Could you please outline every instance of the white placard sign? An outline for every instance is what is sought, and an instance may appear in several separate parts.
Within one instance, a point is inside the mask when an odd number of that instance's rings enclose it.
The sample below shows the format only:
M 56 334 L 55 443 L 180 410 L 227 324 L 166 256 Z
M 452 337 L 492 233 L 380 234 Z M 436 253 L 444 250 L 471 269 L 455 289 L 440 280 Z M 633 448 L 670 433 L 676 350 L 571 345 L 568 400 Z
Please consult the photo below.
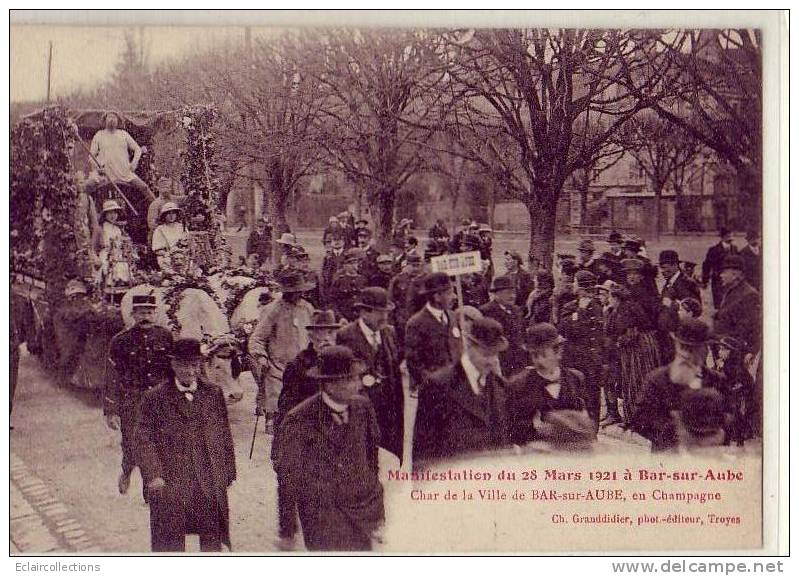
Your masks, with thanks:
M 442 255 L 430 259 L 432 272 L 443 272 L 451 276 L 480 272 L 482 268 L 481 256 L 479 251 L 468 252 Z

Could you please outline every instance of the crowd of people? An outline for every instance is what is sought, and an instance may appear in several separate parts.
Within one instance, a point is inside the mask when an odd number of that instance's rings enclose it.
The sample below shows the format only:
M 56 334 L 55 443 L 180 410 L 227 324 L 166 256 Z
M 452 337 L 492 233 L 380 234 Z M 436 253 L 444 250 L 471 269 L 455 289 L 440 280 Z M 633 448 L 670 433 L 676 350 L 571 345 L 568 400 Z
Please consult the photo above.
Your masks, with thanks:
M 580 240 L 576 254 L 558 253 L 554 274 L 542 268 L 529 271 L 521 254 L 506 250 L 499 274 L 493 269 L 491 229 L 467 221 L 451 235 L 440 221 L 431 230 L 423 250 L 408 221 L 400 222 L 388 250 L 380 251 L 367 222 L 345 214 L 331 219 L 323 235 L 325 255 L 319 271 L 312 270 L 307 249 L 289 232 L 272 242 L 268 222 L 260 223 L 247 241 L 247 258 L 253 266 L 269 266 L 274 244 L 280 251 L 273 273 L 280 284 L 280 295 L 264 305 L 247 345 L 248 364 L 257 383 L 256 413 L 266 417 L 277 486 L 280 546 L 292 550 L 300 527 L 308 550 L 369 550 L 380 536 L 384 512 L 377 454 L 380 447 L 418 468 L 434 461 L 539 442 L 574 451 L 591 445 L 602 428 L 616 425 L 649 439 L 653 451 L 680 451 L 740 444 L 760 434 L 760 372 L 761 336 L 759 243 L 756 233 L 747 234 L 747 245 L 739 251 L 725 229 L 718 244 L 710 248 L 698 279 L 694 263 L 682 260 L 676 250 L 664 249 L 651 261 L 641 238 L 611 232 L 601 253 L 592 239 Z M 137 325 L 115 337 L 110 354 L 116 369 L 105 406 L 111 426 L 123 428 L 123 467 L 119 489 L 126 492 L 133 463 L 141 468 L 151 509 L 153 551 L 180 550 L 186 533 L 200 533 L 202 549 L 216 550 L 229 541 L 226 490 L 236 473 L 223 398 L 212 386 L 205 386 L 199 342 L 185 339 L 172 342 L 167 332 L 151 324 L 152 299 L 142 295 L 133 301 Z M 467 250 L 481 253 L 482 271 L 462 277 L 462 303 L 457 300 L 451 276 L 430 269 L 434 256 Z M 405 429 L 405 411 L 416 408 L 411 439 Z M 703 310 L 702 289 L 713 293 L 713 310 Z M 112 416 L 136 414 L 138 421 L 124 425 Z
M 121 431 L 123 459 L 117 489 L 126 494 L 134 468 L 140 469 L 151 514 L 151 541 L 153 552 L 185 550 L 185 534 L 199 534 L 202 551 L 231 547 L 227 490 L 236 477 L 235 454 L 224 397 L 206 363 L 214 355 L 241 356 L 237 370 L 250 369 L 258 387 L 255 409 L 272 438 L 271 460 L 276 472 L 280 547 L 292 550 L 300 527 L 308 550 L 368 550 L 379 540 L 385 516 L 378 466 L 378 448 L 394 454 L 401 463 L 420 468 L 432 462 L 541 442 L 566 450 L 582 450 L 594 443 L 600 430 L 615 425 L 649 439 L 653 451 L 690 451 L 742 443 L 760 435 L 762 395 L 762 263 L 759 232 L 751 230 L 739 249 L 726 228 L 708 251 L 700 270 L 669 247 L 650 257 L 643 239 L 613 231 L 604 239 L 581 238 L 575 253 L 557 253 L 551 267 L 509 249 L 495 262 L 492 228 L 468 219 L 451 232 L 441 219 L 429 231 L 424 245 L 414 233 L 412 219 L 398 221 L 387 247 L 376 239 L 368 221 L 346 212 L 331 217 L 322 237 L 325 258 L 315 271 L 307 248 L 289 231 L 276 236 L 268 219 L 258 220 L 246 242 L 245 265 L 269 273 L 281 286 L 277 296 L 266 301 L 242 351 L 234 340 L 214 343 L 225 350 L 207 350 L 199 340 L 178 337 L 155 323 L 156 297 L 134 294 L 131 303 L 134 323 L 111 340 L 104 411 L 109 428 Z M 110 112 L 90 147 L 100 169 L 80 186 L 77 230 L 92 238 L 92 253 L 101 285 L 130 284 L 129 233 L 163 271 L 177 266 L 175 248 L 187 234 L 179 203 L 170 197 L 168 182 L 159 182 L 157 198 L 134 172 L 142 151 Z M 98 218 L 92 194 L 102 180 L 127 187 L 149 203 L 136 226 L 121 225 L 125 211 L 119 199 L 105 199 Z M 434 257 L 463 252 L 477 252 L 481 270 L 459 276 L 460 297 L 456 296 L 452 277 L 432 269 Z M 67 285 L 66 296 L 87 291 L 76 279 Z M 413 430 L 406 430 L 407 410 L 413 410 Z

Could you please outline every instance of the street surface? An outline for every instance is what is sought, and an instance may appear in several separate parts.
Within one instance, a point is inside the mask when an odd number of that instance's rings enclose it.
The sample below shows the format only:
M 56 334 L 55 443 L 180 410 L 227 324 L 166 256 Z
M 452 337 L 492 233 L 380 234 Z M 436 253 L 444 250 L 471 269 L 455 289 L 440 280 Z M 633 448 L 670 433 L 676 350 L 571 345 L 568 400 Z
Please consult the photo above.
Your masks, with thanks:
M 10 435 L 11 459 L 11 527 L 12 551 L 24 553 L 72 551 L 149 552 L 149 511 L 142 498 L 140 476 L 135 472 L 128 495 L 119 495 L 117 489 L 120 459 L 119 435 L 106 427 L 102 414 L 99 391 L 83 391 L 58 387 L 23 348 Z M 277 527 L 275 477 L 270 460 L 271 437 L 259 429 L 252 460 L 248 456 L 254 421 L 255 385 L 246 373 L 244 400 L 229 406 L 229 416 L 236 448 L 238 479 L 229 491 L 232 541 L 236 552 L 267 552 L 276 550 Z M 601 442 L 604 450 L 633 455 L 649 452 L 646 444 L 641 438 L 614 428 L 602 434 Z M 676 248 L 684 258 L 700 260 L 713 238 L 682 238 L 663 246 Z M 526 236 L 497 238 L 494 253 L 498 274 L 502 272 L 502 253 L 509 248 L 526 251 Z M 309 248 L 316 269 L 321 263 L 322 250 L 318 233 L 311 236 L 300 234 L 300 238 Z M 415 404 L 406 397 L 406 431 L 411 429 Z M 396 458 L 381 452 L 381 469 L 397 468 Z M 231 243 L 236 251 L 241 250 L 246 237 L 231 234 Z M 575 251 L 576 241 L 558 243 L 556 251 Z M 392 498 L 391 489 L 387 487 L 387 524 L 391 523 Z M 189 537 L 188 551 L 198 550 L 197 537 Z M 656 261 L 658 250 L 650 250 L 650 256 Z

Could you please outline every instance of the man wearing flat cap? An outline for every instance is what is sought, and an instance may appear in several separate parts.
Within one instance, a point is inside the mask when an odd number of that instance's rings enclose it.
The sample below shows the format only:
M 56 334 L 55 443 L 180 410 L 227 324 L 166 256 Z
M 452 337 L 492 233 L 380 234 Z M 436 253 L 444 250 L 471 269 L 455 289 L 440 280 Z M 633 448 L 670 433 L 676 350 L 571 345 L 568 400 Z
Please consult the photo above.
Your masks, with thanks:
M 172 374 L 168 357 L 174 340 L 170 331 L 154 323 L 156 300 L 153 295 L 133 295 L 132 302 L 133 326 L 115 335 L 110 344 L 108 358 L 108 372 L 103 405 L 103 410 L 108 428 L 121 431 L 122 457 L 122 470 L 118 482 L 119 492 L 123 494 L 128 491 L 131 473 L 136 466 L 134 448 L 134 431 L 137 413 L 143 394 L 148 390 L 168 380 Z
M 707 388 L 713 388 L 723 395 L 727 385 L 722 374 L 707 367 L 705 363 L 708 350 L 707 344 L 710 339 L 709 327 L 699 319 L 689 318 L 682 321 L 672 336 L 675 346 L 675 357 L 671 362 L 650 372 L 645 378 L 633 409 L 630 427 L 635 431 L 651 441 L 652 452 L 675 450 L 678 445 L 678 437 L 674 412 L 681 412 L 687 392 Z
M 379 287 L 368 287 L 361 290 L 355 302 L 355 307 L 358 312 L 358 319 L 342 328 L 336 335 L 336 344 L 348 347 L 352 351 L 355 358 L 364 364 L 366 371 L 362 379 L 364 387 L 362 393 L 372 401 L 381 433 L 381 447 L 394 454 L 402 461 L 403 437 L 404 424 L 403 417 L 404 397 L 400 370 L 401 354 L 393 326 L 388 324 L 388 317 L 394 306 L 389 302 L 387 290 Z
M 708 249 L 707 253 L 702 265 L 702 283 L 706 289 L 710 283 L 712 294 L 714 309 L 719 309 L 724 292 L 721 278 L 722 264 L 727 256 L 738 255 L 738 248 L 733 244 L 731 231 L 725 227 L 721 227 L 719 231 L 720 241 Z
M 384 521 L 383 489 L 378 477 L 378 449 L 380 433 L 371 401 L 358 393 L 362 386 L 361 377 L 364 369 L 355 359 L 350 349 L 333 344 L 320 351 L 318 365 L 309 371 L 309 375 L 319 383 L 321 390 L 300 404 L 286 415 L 275 440 L 273 456 L 279 483 L 285 487 L 286 498 L 296 503 L 306 548 L 311 551 L 371 551 L 376 536 Z
M 345 251 L 342 270 L 335 275 L 331 284 L 327 300 L 336 313 L 338 318 L 343 318 L 350 322 L 356 319 L 357 315 L 354 304 L 358 292 L 367 285 L 367 281 L 358 271 L 362 253 L 359 249 L 353 248 Z
M 740 340 L 745 343 L 746 354 L 755 354 L 761 349 L 762 318 L 761 301 L 760 295 L 745 279 L 745 263 L 741 255 L 732 255 L 726 257 L 721 265 L 720 278 L 723 290 L 723 295 L 714 318 L 714 330 L 717 336 L 731 336 Z
M 175 341 L 169 358 L 172 374 L 169 380 L 145 393 L 142 400 L 135 435 L 137 462 L 140 467 L 150 507 L 151 547 L 153 552 L 185 552 L 185 535 L 198 533 L 202 552 L 222 551 L 222 543 L 232 550 L 229 532 L 229 514 L 227 490 L 236 478 L 235 452 L 224 396 L 220 388 L 204 380 L 202 366 L 204 361 L 199 341 L 191 338 L 182 338 Z
M 582 439 L 592 439 L 596 434 L 594 422 L 587 414 L 581 392 L 584 376 L 577 369 L 562 367 L 562 361 L 565 338 L 559 334 L 556 327 L 548 323 L 541 323 L 531 326 L 526 333 L 525 346 L 529 355 L 530 365 L 508 382 L 508 408 L 511 440 L 514 444 L 523 445 L 535 440 L 556 441 L 560 440 L 569 441 L 577 440 L 577 434 Z M 572 426 L 562 426 L 549 417 L 557 413 L 567 417 Z M 569 439 L 562 436 L 569 430 L 574 434 Z
M 414 463 L 429 460 L 447 459 L 470 453 L 499 449 L 510 445 L 506 406 L 505 380 L 495 372 L 499 353 L 507 349 L 509 343 L 502 333 L 502 326 L 495 320 L 488 318 L 473 319 L 469 332 L 464 335 L 468 343 L 459 359 L 431 375 L 419 393 L 419 400 L 415 423 L 413 454 Z
M 410 377 L 411 391 L 414 393 L 425 384 L 426 379 L 435 371 L 449 365 L 460 356 L 462 334 L 451 308 L 455 297 L 451 280 L 446 274 L 438 272 L 429 274 L 424 279 L 420 295 L 426 299 L 426 304 L 408 320 L 405 330 L 405 356 Z
M 576 294 L 577 298 L 563 306 L 557 330 L 567 339 L 564 351 L 564 360 L 567 366 L 577 369 L 584 375 L 580 392 L 589 414 L 598 428 L 600 416 L 600 401 L 602 374 L 604 359 L 604 320 L 603 307 L 596 294 L 596 276 L 588 270 L 582 269 L 575 274 Z
M 296 357 L 287 364 L 283 373 L 283 384 L 280 392 L 275 420 L 275 429 L 277 434 L 286 415 L 295 407 L 308 398 L 319 392 L 319 383 L 308 375 L 311 370 L 318 367 L 321 351 L 335 344 L 336 333 L 342 326 L 335 321 L 335 316 L 332 310 L 314 310 L 306 327 L 309 339 L 309 345 L 299 352 Z M 288 498 L 291 494 L 279 481 L 277 487 L 280 548 L 286 550 L 293 549 L 295 535 L 297 531 L 296 512 L 296 503 Z M 276 443 L 273 443 L 272 458 L 274 466 L 277 455 L 275 449 Z
M 486 317 L 494 319 L 502 325 L 504 334 L 509 341 L 509 345 L 507 349 L 499 354 L 500 364 L 503 376 L 510 377 L 526 365 L 526 354 L 523 348 L 524 316 L 522 309 L 515 304 L 516 296 L 516 288 L 512 278 L 507 276 L 494 277 L 490 291 L 492 295 L 492 301 L 480 308 L 481 313 Z

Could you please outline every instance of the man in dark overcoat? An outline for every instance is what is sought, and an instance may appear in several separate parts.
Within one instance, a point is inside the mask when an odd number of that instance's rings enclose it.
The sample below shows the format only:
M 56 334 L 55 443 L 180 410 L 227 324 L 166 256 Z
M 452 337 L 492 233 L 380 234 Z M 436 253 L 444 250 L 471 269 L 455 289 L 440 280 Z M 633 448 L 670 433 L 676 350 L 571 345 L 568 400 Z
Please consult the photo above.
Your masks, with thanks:
M 387 291 L 379 287 L 368 287 L 361 290 L 355 304 L 358 314 L 358 319 L 342 328 L 336 335 L 336 343 L 349 348 L 357 359 L 365 365 L 366 371 L 362 379 L 364 386 L 362 393 L 372 401 L 381 433 L 380 446 L 394 454 L 402 461 L 404 422 L 403 418 L 404 398 L 400 368 L 401 356 L 394 328 L 387 323 L 388 316 L 393 307 L 389 301 Z
M 598 428 L 600 416 L 602 373 L 605 349 L 604 326 L 604 314 L 603 307 L 596 295 L 596 276 L 588 270 L 579 270 L 574 277 L 577 290 L 577 299 L 568 303 L 563 307 L 558 327 L 559 332 L 566 338 L 564 353 L 564 362 L 566 366 L 577 369 L 584 377 L 580 393 L 585 403 L 586 409 Z
M 701 295 L 699 287 L 692 279 L 687 277 L 680 269 L 680 260 L 677 251 L 668 249 L 660 252 L 659 259 L 660 272 L 665 281 L 660 293 L 661 306 L 658 318 L 658 338 L 661 349 L 661 358 L 667 362 L 673 358 L 674 348 L 670 333 L 674 332 L 679 324 L 679 317 L 678 313 L 680 302 L 688 298 L 701 302 Z
M 760 293 L 762 293 L 762 266 L 763 262 L 762 258 L 761 237 L 759 230 L 749 230 L 746 235 L 746 245 L 741 249 L 740 254 L 744 262 L 744 276 L 748 283 Z
M 143 394 L 148 390 L 168 380 L 172 374 L 168 356 L 171 351 L 173 340 L 171 332 L 153 322 L 156 306 L 156 298 L 150 295 L 135 295 L 132 299 L 132 314 L 135 324 L 115 335 L 110 344 L 108 359 L 108 379 L 106 383 L 103 406 L 106 423 L 113 430 L 121 430 L 122 470 L 118 480 L 118 490 L 123 494 L 128 491 L 131 474 L 136 465 L 134 450 L 134 431 L 137 413 Z
M 655 369 L 646 376 L 632 414 L 631 429 L 651 441 L 652 452 L 675 450 L 679 446 L 678 427 L 675 412 L 679 413 L 683 409 L 685 399 L 691 391 L 706 388 L 716 389 L 723 395 L 727 387 L 723 375 L 705 365 L 708 350 L 707 345 L 710 335 L 708 326 L 700 320 L 693 318 L 685 318 L 672 335 L 675 343 L 675 358 L 668 364 Z
M 415 312 L 411 299 L 413 295 L 412 287 L 415 281 L 424 274 L 421 257 L 416 253 L 408 256 L 402 270 L 391 279 L 388 289 L 390 300 L 394 306 L 392 317 L 392 322 L 395 327 L 400 344 L 404 344 L 404 332 L 407 321 Z
M 301 403 L 286 415 L 275 439 L 273 457 L 279 482 L 286 487 L 287 498 L 296 503 L 307 550 L 315 551 L 371 551 L 374 537 L 384 522 L 383 489 L 378 477 L 378 448 L 380 432 L 372 403 L 359 393 L 363 369 L 348 348 L 335 345 L 321 350 L 318 366 L 308 373 L 321 384 L 321 391 Z
M 449 276 L 441 272 L 428 274 L 424 279 L 422 293 L 428 302 L 407 321 L 405 332 L 405 356 L 410 377 L 410 385 L 412 393 L 416 392 L 433 372 L 454 362 L 460 355 L 462 343 L 461 330 L 450 308 L 455 297 Z
M 475 318 L 465 338 L 469 340 L 460 358 L 433 374 L 420 390 L 415 425 L 413 451 L 414 466 L 421 461 L 453 458 L 464 454 L 502 448 L 510 445 L 506 408 L 505 380 L 495 372 L 499 353 L 507 349 L 508 342 L 502 333 L 502 326 L 495 320 L 488 318 Z
M 524 315 L 521 307 L 515 305 L 516 295 L 516 289 L 513 279 L 508 276 L 499 276 L 494 279 L 490 290 L 493 296 L 492 301 L 480 308 L 481 313 L 486 317 L 492 318 L 500 323 L 509 342 L 508 348 L 499 354 L 499 358 L 503 376 L 509 377 L 521 370 L 527 364 L 527 355 L 523 348 L 524 326 Z
M 714 320 L 714 331 L 717 336 L 731 336 L 745 343 L 745 354 L 754 354 L 761 349 L 762 317 L 761 301 L 760 294 L 745 280 L 744 260 L 738 255 L 726 257 L 721 266 L 720 278 L 724 289 L 724 294 Z
M 223 543 L 231 550 L 227 490 L 236 478 L 234 446 L 224 397 L 220 388 L 206 381 L 202 375 L 203 358 L 198 339 L 183 338 L 175 341 L 170 358 L 173 377 L 144 394 L 140 408 L 135 437 L 137 463 L 140 467 L 150 508 L 151 546 L 153 552 L 168 552 L 185 551 L 185 535 L 198 533 L 201 551 L 220 551 Z
M 283 385 L 280 392 L 275 419 L 275 430 L 278 431 L 286 414 L 305 400 L 319 392 L 319 383 L 309 376 L 309 371 L 318 367 L 320 352 L 329 346 L 334 345 L 337 331 L 342 326 L 335 322 L 335 316 L 332 310 L 314 310 L 309 323 L 306 327 L 310 341 L 307 347 L 299 352 L 297 356 L 287 364 L 283 372 Z M 277 488 L 280 548 L 284 550 L 294 549 L 294 538 L 297 532 L 296 503 L 289 499 L 290 493 L 282 483 L 279 476 Z M 273 443 L 272 457 L 274 465 L 277 452 Z
M 360 289 L 367 285 L 367 279 L 357 271 L 361 255 L 359 249 L 348 249 L 344 256 L 343 268 L 336 274 L 331 284 L 328 296 L 328 303 L 335 311 L 339 319 L 343 318 L 350 322 L 356 319 L 357 313 L 354 307 L 355 299 Z
M 549 420 L 549 416 L 556 413 L 571 412 L 588 418 L 581 392 L 584 376 L 578 370 L 561 366 L 565 339 L 551 323 L 539 323 L 531 326 L 525 333 L 525 346 L 529 354 L 529 366 L 509 380 L 507 388 L 508 399 L 507 406 L 511 441 L 515 444 L 523 445 L 535 440 L 556 441 L 562 432 Z M 590 428 L 583 432 L 590 438 L 595 426 L 591 422 Z
M 723 227 L 719 231 L 720 241 L 708 249 L 707 253 L 702 265 L 702 282 L 705 288 L 710 284 L 714 308 L 717 310 L 720 306 L 724 291 L 722 286 L 721 277 L 722 264 L 727 256 L 736 255 L 738 251 L 732 240 L 732 234 L 727 228 Z

